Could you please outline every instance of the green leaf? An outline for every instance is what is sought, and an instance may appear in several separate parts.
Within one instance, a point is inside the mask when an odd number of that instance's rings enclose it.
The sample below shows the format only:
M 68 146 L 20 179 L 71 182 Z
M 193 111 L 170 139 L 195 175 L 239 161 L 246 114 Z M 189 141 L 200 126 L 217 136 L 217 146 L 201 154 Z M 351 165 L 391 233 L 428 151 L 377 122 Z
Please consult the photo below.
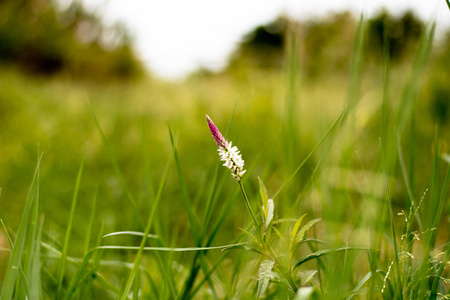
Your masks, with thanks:
M 255 236 L 246 230 L 241 228 L 238 228 L 246 234 L 252 239 L 254 243 L 262 246 L 261 244 Z
M 301 285 L 304 285 L 310 282 L 312 279 L 318 272 L 317 270 L 310 270 L 305 272 L 302 274 L 306 277 L 305 278 L 301 278 Z
M 222 252 L 232 250 L 237 250 L 252 251 L 259 254 L 264 255 L 265 255 L 264 253 L 258 250 L 255 246 L 258 246 L 253 243 L 246 244 L 246 243 L 243 245 L 238 245 L 227 247 L 222 249 Z
M 295 224 L 293 229 L 291 233 L 290 244 L 290 261 L 292 258 L 292 253 L 293 247 L 295 243 L 295 241 L 298 231 L 300 225 L 303 219 L 306 215 L 305 213 L 304 215 L 299 218 Z
M 350 296 L 348 296 L 346 300 L 351 300 L 353 297 L 354 296 L 359 294 L 362 287 L 372 276 L 372 272 L 370 272 L 366 274 L 366 275 L 352 291 Z
M 274 212 L 274 203 L 272 199 L 269 199 L 267 205 L 267 207 L 265 207 L 265 214 L 266 212 L 265 219 L 265 228 L 266 230 L 269 226 L 273 218 Z
M 262 202 L 264 208 L 267 209 L 268 203 L 268 196 L 266 187 L 265 187 L 263 182 L 259 176 L 258 179 L 260 187 L 260 191 Z
M 294 265 L 294 269 L 297 268 L 304 263 L 310 260 L 318 258 L 327 255 L 331 253 L 335 253 L 347 251 L 362 250 L 368 251 L 369 249 L 362 247 L 341 247 L 343 248 L 332 249 L 328 249 L 315 252 L 305 256 L 299 259 Z
M 296 241 L 297 242 L 298 242 L 302 241 L 307 230 L 309 230 L 313 225 L 321 220 L 322 219 L 318 218 L 310 221 L 302 227 L 297 236 Z
M 261 298 L 267 288 L 270 279 L 271 271 L 274 265 L 274 261 L 272 260 L 264 260 L 261 264 L 259 269 L 257 297 Z

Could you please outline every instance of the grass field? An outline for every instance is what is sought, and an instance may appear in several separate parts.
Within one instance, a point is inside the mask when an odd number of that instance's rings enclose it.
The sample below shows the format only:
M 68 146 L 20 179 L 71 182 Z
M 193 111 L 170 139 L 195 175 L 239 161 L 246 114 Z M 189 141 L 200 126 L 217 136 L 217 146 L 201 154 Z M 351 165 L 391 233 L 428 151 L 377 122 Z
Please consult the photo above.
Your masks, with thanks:
M 252 299 L 258 297 L 270 299 L 450 299 L 449 264 L 449 211 L 447 187 L 450 176 L 449 122 L 437 122 L 430 106 L 430 77 L 446 81 L 432 63 L 434 27 L 428 26 L 411 63 L 392 66 L 386 54 L 380 68 L 368 68 L 364 55 L 365 23 L 360 21 L 347 74 L 327 73 L 314 81 L 304 78 L 294 42 L 287 52 L 285 69 L 280 71 L 251 70 L 243 76 L 196 74 L 181 82 L 166 82 L 153 78 L 127 83 L 96 84 L 61 78 L 37 78 L 5 66 L 0 72 L 0 216 L 2 220 L 0 271 L 2 282 L 1 299 Z M 239 148 L 246 172 L 236 181 L 222 164 L 205 118 L 207 113 L 225 138 Z

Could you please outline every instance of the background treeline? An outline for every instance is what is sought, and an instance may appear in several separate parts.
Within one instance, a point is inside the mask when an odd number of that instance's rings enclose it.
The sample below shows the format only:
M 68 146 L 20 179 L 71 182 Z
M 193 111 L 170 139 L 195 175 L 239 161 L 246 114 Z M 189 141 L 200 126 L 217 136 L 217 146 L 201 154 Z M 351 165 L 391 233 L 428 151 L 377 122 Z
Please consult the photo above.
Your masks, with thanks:
M 347 12 L 330 14 L 325 17 L 302 21 L 297 21 L 284 17 L 280 17 L 271 23 L 259 26 L 244 36 L 242 40 L 230 59 L 229 70 L 233 70 L 240 67 L 263 68 L 281 68 L 285 62 L 285 48 L 289 46 L 289 41 L 295 36 L 297 42 L 304 75 L 308 77 L 315 77 L 324 72 L 336 71 L 346 71 L 349 67 L 348 62 L 352 53 L 353 41 L 358 21 L 351 13 Z M 413 58 L 420 39 L 425 29 L 426 24 L 411 11 L 407 11 L 399 15 L 392 15 L 387 10 L 383 10 L 374 16 L 368 19 L 367 31 L 365 45 L 365 51 L 366 59 L 379 66 L 383 56 L 383 45 L 387 44 L 388 52 L 391 62 L 397 64 Z M 450 32 L 447 32 L 447 38 L 440 41 L 439 55 L 450 52 L 449 38 Z
M 297 59 L 302 80 L 310 81 L 346 73 L 349 69 L 354 37 L 357 29 L 358 21 L 350 12 L 334 13 L 323 18 L 306 21 L 297 21 L 282 17 L 268 24 L 259 26 L 244 36 L 236 49 L 230 56 L 229 64 L 222 74 L 226 73 L 244 80 L 255 69 L 264 72 L 271 72 L 285 69 L 286 57 L 292 50 L 296 52 Z M 394 69 L 401 69 L 411 65 L 418 50 L 419 44 L 427 25 L 411 11 L 407 11 L 399 15 L 394 15 L 383 9 L 377 14 L 367 20 L 364 47 L 364 71 L 374 74 L 381 74 L 384 59 L 388 59 L 390 67 Z M 429 117 L 443 123 L 448 123 L 448 116 L 450 112 L 450 85 L 447 80 L 450 76 L 450 30 L 445 32 L 438 32 L 430 60 L 430 65 L 433 70 L 425 81 L 426 91 L 422 96 L 428 104 L 426 108 Z
M 125 27 L 121 23 L 108 26 L 103 24 L 101 18 L 94 13 L 87 11 L 79 1 L 72 1 L 68 7 L 58 7 L 57 2 L 49 0 L 0 0 L 0 64 L 18 65 L 23 70 L 37 74 L 52 75 L 58 73 L 64 73 L 76 78 L 103 80 L 118 78 L 123 79 L 139 76 L 142 72 L 143 68 L 134 51 L 131 37 Z

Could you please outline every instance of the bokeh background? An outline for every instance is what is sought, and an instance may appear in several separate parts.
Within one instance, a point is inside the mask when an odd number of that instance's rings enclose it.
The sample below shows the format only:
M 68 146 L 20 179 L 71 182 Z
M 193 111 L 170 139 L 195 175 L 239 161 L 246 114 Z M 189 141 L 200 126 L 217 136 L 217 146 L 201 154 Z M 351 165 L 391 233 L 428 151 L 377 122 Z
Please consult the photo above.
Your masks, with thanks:
M 384 99 L 393 112 L 401 110 L 399 99 L 407 92 L 421 40 L 433 20 L 421 18 L 416 11 L 380 9 L 363 17 L 366 23 L 358 74 L 351 74 L 359 15 L 352 11 L 325 12 L 319 16 L 295 18 L 286 13 L 247 29 L 245 34 L 238 36 L 224 63 L 211 67 L 201 62 L 197 68 L 171 78 L 152 70 L 151 65 L 136 48 L 137 38 L 125 23 L 113 23 L 87 3 L 77 1 L 25 0 L 0 0 L 0 217 L 13 231 L 19 224 L 28 189 L 39 154 L 44 153 L 40 171 L 41 211 L 45 216 L 44 229 L 46 240 L 60 245 L 66 228 L 78 169 L 85 151 L 86 159 L 71 241 L 71 254 L 76 256 L 83 248 L 94 193 L 98 190 L 96 224 L 103 224 L 105 233 L 124 230 L 141 230 L 126 195 L 123 184 L 114 168 L 109 151 L 113 153 L 127 187 L 136 201 L 143 220 L 149 214 L 151 195 L 155 192 L 167 161 L 172 156 L 168 125 L 173 131 L 188 191 L 196 211 L 201 215 L 208 184 L 218 164 L 216 149 L 205 122 L 206 112 L 241 151 L 248 170 L 246 187 L 257 202 L 258 176 L 263 178 L 270 193 L 274 193 L 315 145 L 347 104 L 353 76 L 359 78 L 358 101 L 354 108 L 352 142 L 345 135 L 338 138 L 338 145 L 330 148 L 331 160 L 317 180 L 325 183 L 336 195 L 341 192 L 346 195 L 334 201 L 343 201 L 338 221 L 354 216 L 345 201 L 359 205 L 357 194 L 364 186 L 360 165 L 364 165 L 370 180 L 377 181 L 376 167 L 380 157 L 379 139 L 394 116 L 381 114 Z M 403 139 L 415 147 L 406 149 L 406 157 L 415 157 L 408 164 L 414 175 L 412 188 L 420 196 L 429 185 L 433 159 L 435 128 L 439 124 L 442 154 L 450 151 L 450 29 L 439 23 L 426 64 L 417 75 L 418 86 L 412 87 L 415 93 L 414 130 Z M 167 243 L 179 246 L 193 245 L 187 230 L 187 217 L 177 173 L 172 166 L 159 208 L 158 221 Z M 307 211 L 311 217 L 327 214 L 310 179 L 320 158 L 313 156 L 280 198 L 288 199 L 277 204 L 278 217 L 297 217 Z M 214 244 L 226 244 L 235 239 L 248 216 L 243 213 L 243 203 L 237 201 L 229 212 Z M 232 198 L 238 188 L 225 169 L 220 172 L 225 183 L 219 199 Z M 405 187 L 399 184 L 392 192 L 396 213 L 405 208 L 407 197 Z M 388 51 L 390 68 L 388 92 L 383 87 L 383 51 Z M 107 148 L 90 111 L 91 106 L 108 142 Z M 441 242 L 449 241 L 446 225 L 437 237 Z M 7 266 L 7 254 L 0 254 L 0 274 Z M 401 171 L 398 166 L 391 172 L 402 183 Z M 447 203 L 441 223 L 446 224 L 449 207 Z M 4 235 L 0 233 L 1 247 L 7 247 Z M 344 170 L 348 174 L 346 182 L 341 181 Z

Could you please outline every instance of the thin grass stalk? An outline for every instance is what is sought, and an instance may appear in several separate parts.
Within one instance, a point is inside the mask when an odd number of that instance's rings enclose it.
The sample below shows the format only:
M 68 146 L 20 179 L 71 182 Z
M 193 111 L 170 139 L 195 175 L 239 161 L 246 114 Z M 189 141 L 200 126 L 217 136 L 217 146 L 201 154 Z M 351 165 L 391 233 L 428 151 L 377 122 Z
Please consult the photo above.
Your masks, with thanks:
M 428 227 L 431 231 L 428 236 L 426 240 L 426 253 L 432 250 L 433 236 L 432 232 L 436 232 L 437 228 L 432 225 L 438 222 L 435 222 L 437 217 L 438 220 L 440 216 L 435 213 L 437 212 L 440 200 L 439 189 L 439 184 L 440 178 L 439 174 L 440 170 L 440 145 L 439 141 L 440 135 L 440 128 L 439 123 L 435 123 L 434 149 L 434 154 L 432 168 L 431 172 L 430 195 L 430 202 L 428 220 Z
M 149 216 L 144 234 L 137 254 L 135 260 L 133 267 L 126 283 L 125 288 L 122 294 L 121 299 L 123 300 L 128 298 L 128 295 L 131 289 L 134 277 L 139 273 L 140 264 L 144 247 L 145 247 L 146 242 L 152 226 L 155 214 L 159 204 L 162 194 L 164 188 L 167 181 L 168 173 L 170 169 L 171 161 L 171 155 L 170 155 L 165 167 L 157 193 Z
M 335 129 L 340 127 L 347 113 L 347 108 L 345 108 L 326 133 L 306 157 L 299 165 L 291 175 L 288 179 L 286 179 L 274 195 L 272 199 L 275 199 L 280 193 L 287 185 L 289 183 L 294 179 L 296 175 L 315 152 L 320 146 L 328 137 Z
M 397 132 L 397 143 L 398 159 L 400 163 L 401 168 L 405 184 L 411 205 L 415 212 L 415 216 L 417 221 L 420 232 L 424 231 L 420 215 L 419 214 L 416 200 L 411 187 L 409 183 L 408 176 L 407 177 L 408 172 L 407 172 L 403 157 L 403 154 L 401 146 L 399 132 Z
M 187 188 L 181 168 L 181 166 L 175 144 L 171 128 L 168 126 L 169 131 L 170 139 L 172 146 L 175 162 L 177 169 L 182 193 L 188 216 L 189 223 L 194 242 L 197 246 L 200 246 L 199 231 L 196 217 L 191 205 L 191 202 Z
M 97 202 L 98 194 L 99 187 L 97 186 L 94 192 L 93 198 L 92 201 L 92 205 L 91 214 L 89 219 L 88 228 L 86 233 L 84 254 L 85 254 L 89 251 L 92 234 L 94 228 L 94 224 L 96 215 Z
M 438 206 L 434 215 L 433 223 L 431 227 L 432 229 L 435 228 L 437 229 L 439 221 L 441 217 L 446 198 L 447 190 L 449 184 L 450 178 L 450 167 L 449 167 L 446 174 L 442 189 L 441 188 L 441 193 L 439 201 Z M 429 245 L 430 249 L 434 246 L 435 242 L 436 232 L 436 230 L 432 230 Z
M 65 271 L 67 254 L 70 240 L 71 232 L 73 224 L 75 214 L 75 210 L 77 202 L 79 189 L 80 187 L 83 170 L 87 151 L 87 147 L 86 147 L 79 169 L 77 177 L 74 191 L 73 195 L 71 208 L 68 222 L 66 232 L 64 243 L 61 255 L 61 259 L 58 270 L 58 283 L 56 293 L 56 298 L 60 297 L 61 288 Z
M 2 286 L 0 297 L 1 300 L 9 300 L 13 297 L 15 283 L 18 275 L 20 265 L 20 261 L 22 257 L 25 242 L 27 226 L 30 213 L 34 198 L 33 193 L 40 168 L 40 164 L 42 160 L 42 155 L 40 155 L 36 167 L 31 184 L 29 189 L 28 194 L 23 213 L 19 226 L 19 228 L 14 246 L 10 255 L 10 259 L 5 274 Z
M 42 299 L 42 289 L 41 270 L 42 266 L 41 257 L 41 250 L 42 230 L 45 218 L 41 217 L 38 227 L 36 239 L 36 246 L 34 250 L 33 257 L 34 255 L 30 281 L 31 282 L 30 291 L 30 299 Z
M 385 180 L 387 192 L 387 200 L 389 211 L 390 223 L 392 239 L 393 247 L 394 251 L 395 273 L 396 285 L 396 289 L 399 299 L 403 299 L 403 294 L 402 290 L 403 288 L 401 276 L 401 272 L 399 260 L 399 253 L 398 249 L 396 236 L 394 222 L 394 217 L 393 213 L 391 196 L 390 191 L 387 173 L 385 176 Z
M 101 136 L 103 143 L 104 144 L 110 160 L 112 164 L 113 168 L 120 183 L 124 192 L 125 192 L 126 198 L 130 205 L 134 213 L 134 217 L 137 221 L 140 228 L 143 229 L 145 228 L 144 223 L 141 216 L 135 200 L 132 194 L 127 185 L 124 177 L 122 173 L 115 157 L 107 139 L 94 112 L 93 108 L 88 98 L 87 101 L 88 107 L 97 129 Z
M 252 209 L 244 188 L 240 179 L 239 181 L 238 181 L 241 192 L 248 211 L 250 214 L 255 225 L 256 226 L 260 225 L 259 224 L 254 213 Z

